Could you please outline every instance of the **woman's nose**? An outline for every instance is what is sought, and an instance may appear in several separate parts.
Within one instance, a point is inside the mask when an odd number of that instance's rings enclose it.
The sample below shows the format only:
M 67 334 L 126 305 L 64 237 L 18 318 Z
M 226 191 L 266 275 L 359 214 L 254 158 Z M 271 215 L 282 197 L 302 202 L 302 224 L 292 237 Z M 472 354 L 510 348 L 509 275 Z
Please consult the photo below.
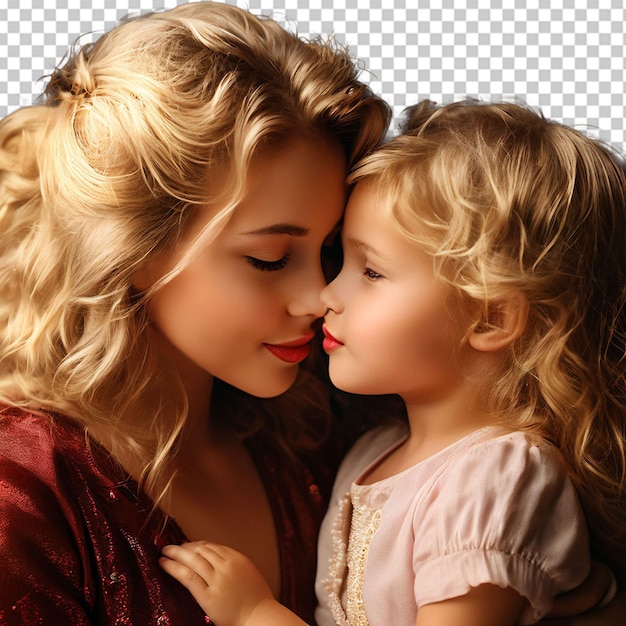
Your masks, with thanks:
M 322 271 L 321 264 L 304 275 L 298 277 L 298 282 L 295 292 L 288 305 L 288 313 L 293 316 L 311 316 L 317 318 L 322 318 L 327 309 L 326 305 L 321 301 L 321 292 L 326 287 L 326 282 Z

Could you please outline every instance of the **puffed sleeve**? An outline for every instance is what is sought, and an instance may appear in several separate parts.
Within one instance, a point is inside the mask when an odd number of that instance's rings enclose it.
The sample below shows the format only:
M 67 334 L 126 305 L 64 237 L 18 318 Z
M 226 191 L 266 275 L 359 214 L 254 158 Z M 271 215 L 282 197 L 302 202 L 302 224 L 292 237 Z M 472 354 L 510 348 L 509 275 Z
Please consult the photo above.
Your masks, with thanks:
M 577 495 L 556 449 L 545 442 L 522 433 L 511 433 L 479 444 L 450 462 L 438 475 L 413 510 L 415 590 L 417 606 L 463 595 L 473 587 L 486 583 L 511 587 L 527 599 L 520 624 L 534 623 L 549 611 L 555 596 L 578 585 L 586 576 L 589 566 L 589 551 L 587 530 Z
M 65 505 L 55 477 L 57 473 L 57 458 L 42 432 L 14 429 L 9 433 L 2 430 L 0 439 L 0 625 L 37 624 L 88 624 L 85 593 L 87 573 L 80 560 L 76 542 L 81 533 L 79 523 Z

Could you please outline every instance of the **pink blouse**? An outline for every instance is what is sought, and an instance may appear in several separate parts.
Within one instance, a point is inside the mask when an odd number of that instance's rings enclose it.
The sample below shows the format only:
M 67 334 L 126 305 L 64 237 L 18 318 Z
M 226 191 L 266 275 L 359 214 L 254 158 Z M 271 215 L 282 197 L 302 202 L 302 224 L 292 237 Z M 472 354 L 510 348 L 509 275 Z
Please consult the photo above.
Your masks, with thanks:
M 541 439 L 522 433 L 508 433 L 495 427 L 478 430 L 422 462 L 398 474 L 370 485 L 360 483 L 360 477 L 398 446 L 406 437 L 406 431 L 394 427 L 367 433 L 349 453 L 340 470 L 320 536 L 317 588 L 318 602 L 317 625 L 414 626 L 419 606 L 467 594 L 471 587 L 486 583 L 512 587 L 527 599 L 519 624 L 533 624 L 549 611 L 554 596 L 579 585 L 587 575 L 590 561 L 587 530 L 578 499 L 556 448 Z

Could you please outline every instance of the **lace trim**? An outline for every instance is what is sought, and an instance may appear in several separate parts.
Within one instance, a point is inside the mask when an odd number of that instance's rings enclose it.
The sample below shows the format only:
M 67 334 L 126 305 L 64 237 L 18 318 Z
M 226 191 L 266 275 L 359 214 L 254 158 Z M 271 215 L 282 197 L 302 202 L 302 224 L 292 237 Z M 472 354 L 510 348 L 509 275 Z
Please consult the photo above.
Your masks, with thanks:
M 380 526 L 382 514 L 380 510 L 373 510 L 361 503 L 358 489 L 352 489 L 351 496 L 353 508 L 347 558 L 348 571 L 347 586 L 347 616 L 349 624 L 357 626 L 369 626 L 363 600 L 363 586 L 368 553 L 372 539 Z
M 346 494 L 340 501 L 338 505 L 338 512 L 332 524 L 331 533 L 332 548 L 327 577 L 324 583 L 328 592 L 329 610 L 337 626 L 349 626 L 340 598 L 345 577 L 347 560 L 346 552 L 351 513 L 351 504 L 350 495 Z
M 381 523 L 382 514 L 380 510 L 372 510 L 361 503 L 359 490 L 353 488 L 350 494 L 346 494 L 338 504 L 338 511 L 331 528 L 331 538 L 332 548 L 327 577 L 324 582 L 328 595 L 329 610 L 337 626 L 370 626 L 365 612 L 362 592 L 368 553 L 371 542 Z M 345 588 L 346 595 L 346 610 L 342 605 L 341 599 Z

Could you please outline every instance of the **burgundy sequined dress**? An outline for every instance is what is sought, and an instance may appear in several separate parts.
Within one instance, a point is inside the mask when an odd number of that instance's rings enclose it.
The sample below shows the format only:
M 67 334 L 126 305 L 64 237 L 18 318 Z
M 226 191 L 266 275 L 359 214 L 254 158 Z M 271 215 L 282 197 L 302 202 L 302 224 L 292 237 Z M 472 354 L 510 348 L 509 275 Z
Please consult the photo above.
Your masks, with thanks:
M 73 626 L 88 624 L 180 626 L 206 625 L 209 621 L 188 592 L 157 565 L 161 547 L 187 540 L 177 524 L 160 513 L 148 516 L 152 503 L 97 444 L 89 443 L 82 428 L 67 419 L 44 417 L 15 409 L 0 412 L 0 625 L 43 624 Z M 320 453 L 318 467 L 285 456 L 267 437 L 255 436 L 246 442 L 262 478 L 272 508 L 279 538 L 282 579 L 282 602 L 309 622 L 313 623 L 316 538 L 336 462 Z

